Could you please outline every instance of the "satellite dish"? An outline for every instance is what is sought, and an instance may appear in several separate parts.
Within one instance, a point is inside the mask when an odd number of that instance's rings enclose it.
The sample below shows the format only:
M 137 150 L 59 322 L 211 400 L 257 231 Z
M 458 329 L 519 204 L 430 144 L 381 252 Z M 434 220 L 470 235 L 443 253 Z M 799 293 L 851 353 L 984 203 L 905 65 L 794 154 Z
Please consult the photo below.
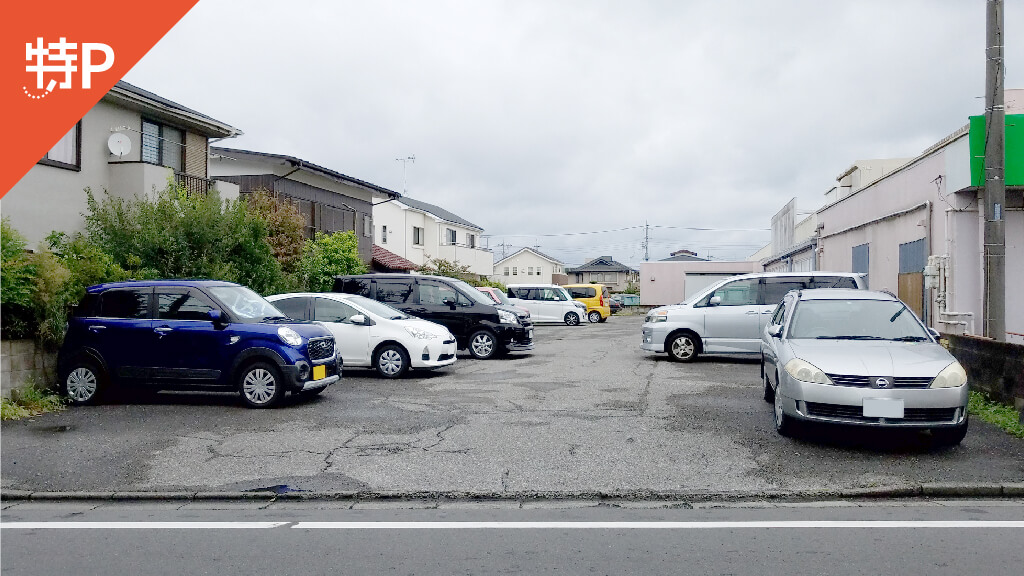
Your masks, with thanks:
M 129 137 L 122 133 L 113 133 L 108 139 L 108 148 L 111 154 L 119 157 L 120 158 L 130 153 L 131 149 L 131 142 Z

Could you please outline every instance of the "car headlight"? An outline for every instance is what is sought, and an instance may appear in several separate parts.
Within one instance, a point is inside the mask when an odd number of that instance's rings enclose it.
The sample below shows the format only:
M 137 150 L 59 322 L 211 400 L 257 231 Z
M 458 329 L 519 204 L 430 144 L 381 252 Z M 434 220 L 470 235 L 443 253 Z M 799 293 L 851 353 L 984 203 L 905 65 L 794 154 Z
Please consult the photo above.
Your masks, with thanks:
M 414 327 L 410 326 L 406 326 L 405 329 L 412 337 L 419 339 L 429 340 L 430 339 L 439 338 L 440 336 L 429 331 Z
M 507 324 L 518 324 L 518 318 L 514 313 L 507 311 L 498 309 L 498 314 L 500 323 Z
M 962 366 L 959 362 L 955 361 L 945 368 L 936 376 L 931 385 L 932 388 L 950 388 L 962 386 L 967 383 L 967 374 Z
M 278 330 L 278 335 L 283 342 L 291 346 L 296 347 L 301 346 L 303 341 L 301 336 L 296 332 L 290 328 L 286 327 L 280 327 Z
M 668 311 L 653 311 L 645 317 L 645 322 L 650 323 L 667 322 Z
M 785 369 L 790 376 L 800 381 L 824 384 L 832 384 L 831 380 L 826 376 L 824 372 L 812 364 L 801 359 L 794 358 L 785 365 Z

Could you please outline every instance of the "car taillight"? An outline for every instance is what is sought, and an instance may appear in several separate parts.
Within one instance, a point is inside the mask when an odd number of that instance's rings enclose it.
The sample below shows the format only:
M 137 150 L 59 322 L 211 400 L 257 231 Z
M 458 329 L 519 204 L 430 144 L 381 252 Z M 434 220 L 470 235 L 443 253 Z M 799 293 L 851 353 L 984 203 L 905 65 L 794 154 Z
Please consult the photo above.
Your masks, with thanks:
M 602 308 L 604 306 L 603 294 L 599 296 L 599 304 Z

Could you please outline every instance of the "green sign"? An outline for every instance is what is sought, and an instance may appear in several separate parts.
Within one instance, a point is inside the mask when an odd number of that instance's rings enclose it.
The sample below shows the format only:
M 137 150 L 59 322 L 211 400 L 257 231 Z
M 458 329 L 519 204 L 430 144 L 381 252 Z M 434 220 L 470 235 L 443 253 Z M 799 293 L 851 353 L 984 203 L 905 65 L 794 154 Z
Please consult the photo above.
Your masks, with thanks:
M 1024 185 L 1024 114 L 1005 115 L 1005 157 L 1004 176 L 1006 185 Z M 970 116 L 969 138 L 971 175 L 971 182 L 973 186 L 984 186 L 984 163 L 986 136 L 985 116 Z

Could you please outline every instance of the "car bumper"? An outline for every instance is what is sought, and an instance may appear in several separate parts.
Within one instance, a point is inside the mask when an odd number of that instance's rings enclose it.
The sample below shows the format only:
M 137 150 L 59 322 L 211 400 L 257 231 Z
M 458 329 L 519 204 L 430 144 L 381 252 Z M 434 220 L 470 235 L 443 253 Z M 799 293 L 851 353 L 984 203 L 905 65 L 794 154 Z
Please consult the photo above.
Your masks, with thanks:
M 414 350 L 410 350 L 410 366 L 413 368 L 437 368 L 453 364 L 456 360 L 456 340 L 453 338 L 448 340 L 443 341 L 439 339 L 426 342 L 423 346 L 419 348 L 419 354 Z
M 879 427 L 901 427 L 905 428 L 955 426 L 962 424 L 967 413 L 968 386 L 946 388 L 877 389 L 809 383 L 796 380 L 785 374 L 780 389 L 784 411 L 789 416 L 808 421 L 848 424 Z M 865 415 L 865 400 L 895 401 L 902 404 L 904 417 L 883 417 L 875 415 Z
M 665 342 L 667 335 L 667 331 L 662 330 L 653 326 L 645 325 L 642 329 L 642 342 L 640 346 L 642 350 L 653 352 L 661 353 L 665 351 Z
M 342 378 L 342 361 L 340 356 L 324 361 L 313 362 L 304 378 L 298 364 L 288 364 L 280 366 L 286 382 L 292 391 L 301 392 L 323 388 L 335 383 Z M 314 371 L 317 366 L 325 366 L 325 377 L 317 379 L 312 379 Z
M 505 327 L 498 335 L 501 345 L 508 351 L 527 351 L 533 349 L 533 337 L 534 325 L 531 323 L 527 325 L 511 326 Z

